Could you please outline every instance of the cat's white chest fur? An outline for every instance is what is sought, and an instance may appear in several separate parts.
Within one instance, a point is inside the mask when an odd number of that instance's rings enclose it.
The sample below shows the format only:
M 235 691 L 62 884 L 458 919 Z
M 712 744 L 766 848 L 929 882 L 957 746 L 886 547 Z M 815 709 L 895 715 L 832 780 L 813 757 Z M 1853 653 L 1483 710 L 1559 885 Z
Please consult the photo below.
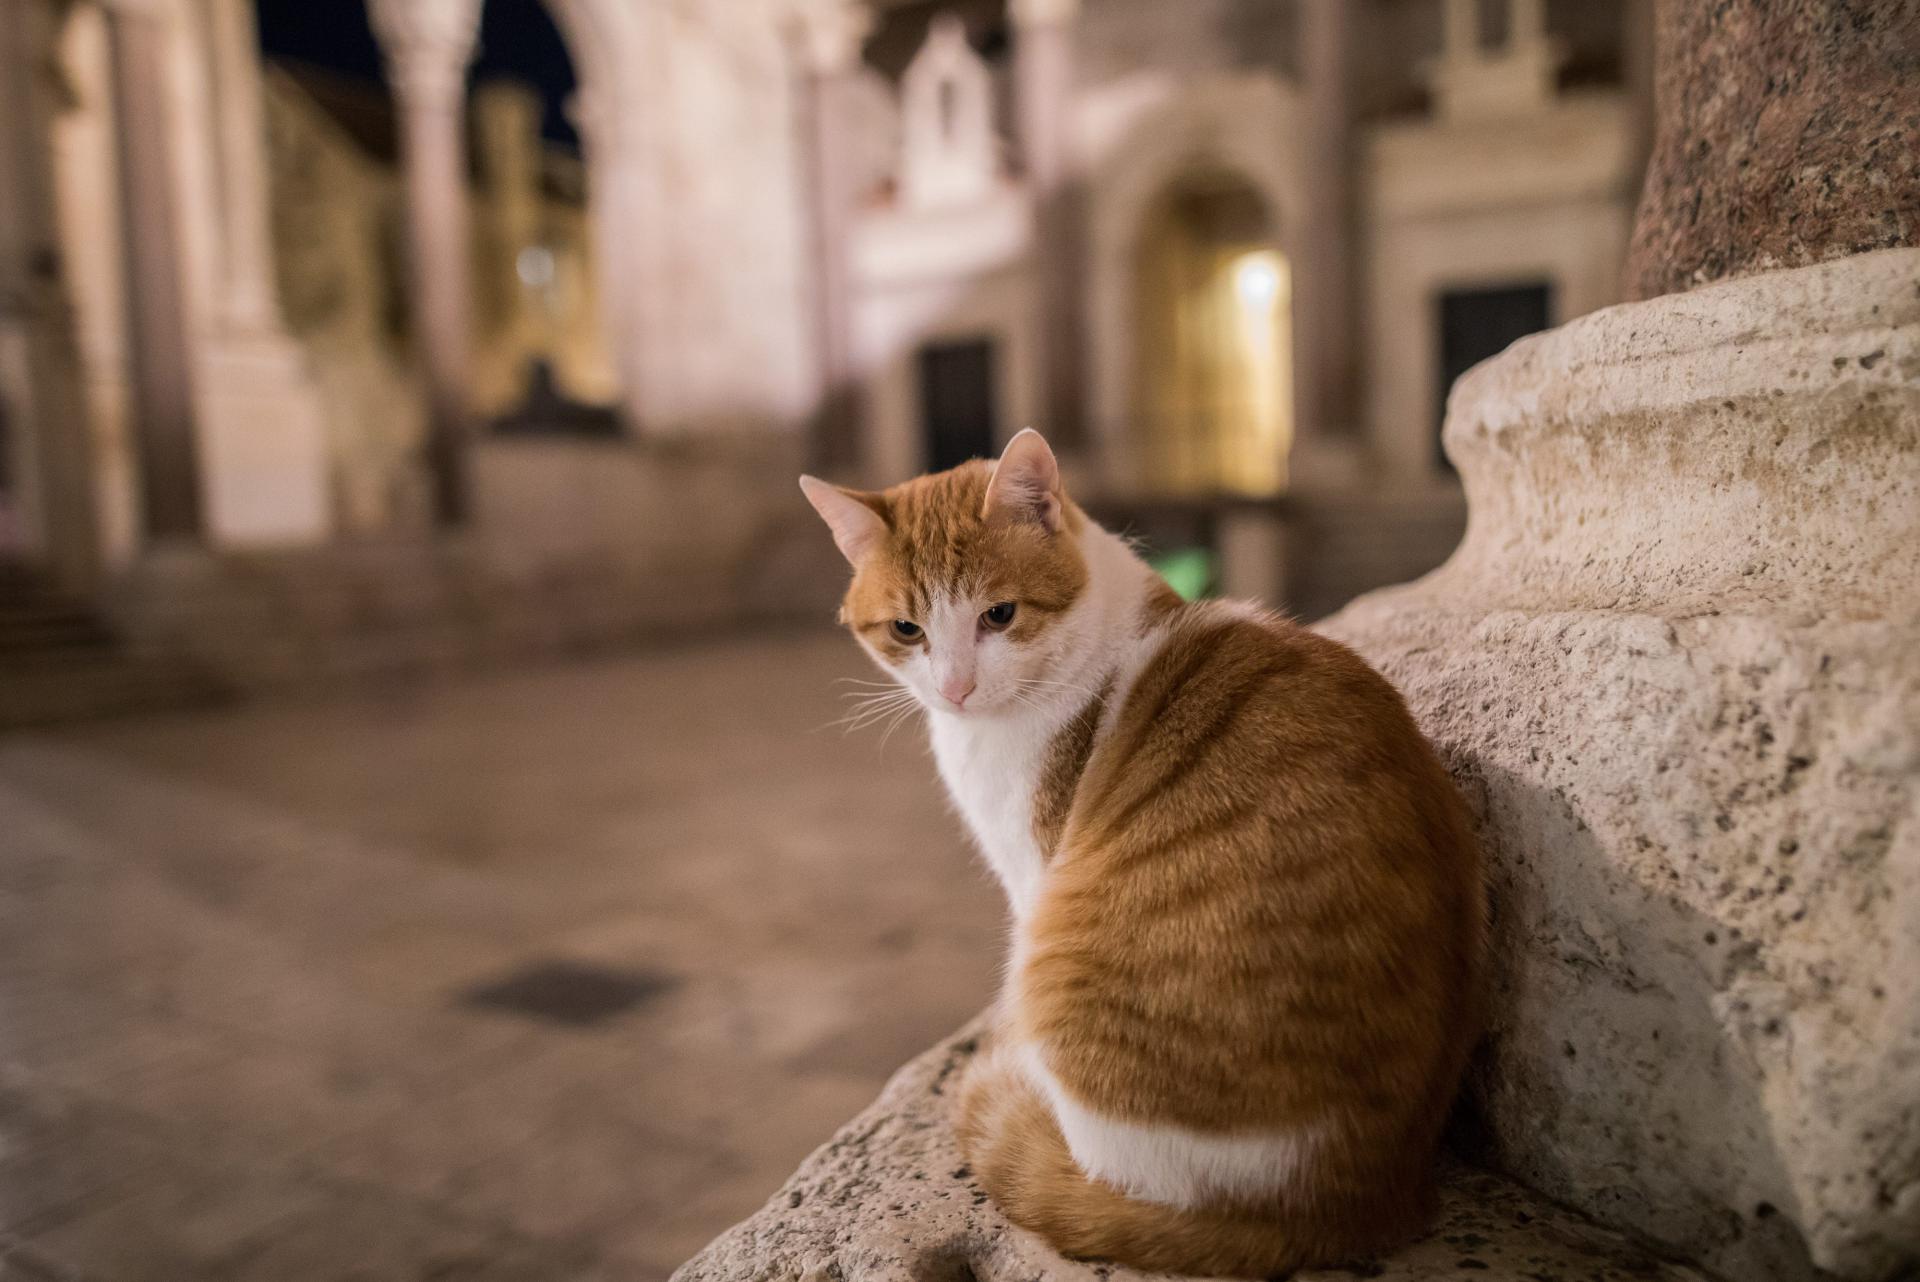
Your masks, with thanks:
M 1000 721 L 972 720 L 935 714 L 930 735 L 942 779 L 986 859 L 1005 889 L 1016 920 L 1023 920 L 1039 893 L 1046 861 L 1033 831 L 1033 808 L 1036 785 L 1051 736 L 1029 718 Z
M 1033 810 L 1042 771 L 1057 736 L 1105 684 L 1109 693 L 1120 699 L 1162 638 L 1158 631 L 1136 632 L 1140 603 L 1154 575 L 1120 539 L 1093 526 L 1082 545 L 1089 571 L 1088 587 L 1058 626 L 1073 640 L 1073 655 L 1054 664 L 1050 697 L 1031 701 L 1032 712 L 1007 718 L 931 714 L 930 735 L 940 773 L 953 800 L 1007 894 L 1017 926 L 1025 922 L 1043 886 L 1048 860 L 1034 833 Z M 1016 929 L 1013 946 L 1017 960 L 1025 935 Z

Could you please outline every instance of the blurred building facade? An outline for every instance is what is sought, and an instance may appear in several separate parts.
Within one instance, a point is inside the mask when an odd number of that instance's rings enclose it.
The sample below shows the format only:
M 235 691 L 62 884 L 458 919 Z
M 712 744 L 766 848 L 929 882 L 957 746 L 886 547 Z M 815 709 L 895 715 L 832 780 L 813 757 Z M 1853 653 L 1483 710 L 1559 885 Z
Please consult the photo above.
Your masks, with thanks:
M 406 541 L 416 580 L 399 589 L 357 579 L 333 595 L 524 602 L 520 634 L 561 616 L 613 635 L 656 618 L 607 598 L 670 599 L 681 623 L 800 598 L 786 486 L 799 462 L 872 486 L 982 453 L 1032 423 L 1060 445 L 1078 493 L 1128 523 L 1198 532 L 1224 554 L 1228 588 L 1283 597 L 1307 614 L 1438 560 L 1464 518 L 1456 480 L 1437 447 L 1440 403 L 1453 376 L 1515 337 L 1614 301 L 1646 143 L 1645 5 L 1506 0 L 953 0 L 549 1 L 577 71 L 578 158 L 545 147 L 523 90 L 467 86 L 483 0 L 337 0 L 345 19 L 370 22 L 386 62 L 388 94 L 349 91 L 306 70 L 263 65 L 251 0 L 3 0 L 0 71 L 7 98 L 0 222 L 0 556 L 141 622 L 195 592 L 232 595 L 234 570 L 353 563 L 368 540 Z

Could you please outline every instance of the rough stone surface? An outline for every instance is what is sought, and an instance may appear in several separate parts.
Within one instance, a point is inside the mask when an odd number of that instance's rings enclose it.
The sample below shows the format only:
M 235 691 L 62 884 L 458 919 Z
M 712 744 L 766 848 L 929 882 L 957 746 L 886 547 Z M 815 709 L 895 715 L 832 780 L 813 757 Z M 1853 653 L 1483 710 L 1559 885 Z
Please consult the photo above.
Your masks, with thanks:
M 1495 1165 L 1598 1217 L 1665 1241 L 1733 1277 L 1908 1277 L 1920 1257 L 1920 249 L 1899 249 L 1739 280 L 1595 314 L 1520 344 L 1468 374 L 1454 390 L 1445 441 L 1469 492 L 1469 534 L 1450 562 L 1421 582 L 1365 597 L 1325 624 L 1400 683 L 1479 812 L 1494 874 L 1497 988 L 1492 1033 L 1475 1081 Z
M 674 1282 L 1127 1282 L 1150 1276 L 1108 1264 L 1065 1261 L 1037 1237 L 1006 1222 L 963 1164 L 946 1117 L 951 1091 L 978 1044 L 978 1024 L 917 1058 L 898 1073 L 876 1102 L 809 1159 L 759 1213 L 723 1236 L 674 1274 Z M 1678 1282 L 1701 1275 L 1658 1258 L 1499 1177 L 1458 1167 L 1446 1175 L 1440 1218 L 1427 1238 L 1390 1258 L 1343 1269 L 1296 1274 L 1297 1282 L 1324 1282 L 1361 1277 L 1387 1282 L 1433 1282 L 1438 1279 L 1585 1282 L 1630 1278 Z
M 1920 0 L 1720 0 L 1658 5 L 1657 133 L 1627 271 L 1630 296 L 1644 299 L 1759 270 L 1807 264 L 1860 251 L 1920 244 Z

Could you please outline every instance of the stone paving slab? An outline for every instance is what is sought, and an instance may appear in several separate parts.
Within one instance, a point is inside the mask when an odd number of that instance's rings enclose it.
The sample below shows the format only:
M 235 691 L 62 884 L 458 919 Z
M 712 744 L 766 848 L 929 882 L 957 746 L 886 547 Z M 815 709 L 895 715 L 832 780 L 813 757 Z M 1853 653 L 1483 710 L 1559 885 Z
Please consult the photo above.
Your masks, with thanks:
M 633 657 L 338 699 L 136 719 L 53 732 L 0 734 L 0 1282 L 447 1282 L 659 1282 L 717 1232 L 755 1208 L 813 1146 L 868 1101 L 907 1054 L 963 1019 L 992 993 L 1003 905 L 945 808 L 922 744 L 904 730 L 882 753 L 877 735 L 845 737 L 830 725 L 846 708 L 834 679 L 871 675 L 841 635 L 810 634 L 720 641 Z M 657 976 L 633 1004 L 583 1025 L 471 1002 L 471 994 L 559 961 L 583 973 Z
M 1065 1261 L 1034 1235 L 1009 1224 L 971 1178 L 946 1121 L 950 1091 L 979 1043 L 976 1024 L 929 1050 L 901 1070 L 876 1101 L 805 1162 L 760 1212 L 719 1238 L 674 1275 L 674 1282 L 1133 1282 L 1150 1276 L 1109 1264 Z M 1384 1282 L 1596 1282 L 1703 1282 L 1705 1274 L 1668 1262 L 1495 1174 L 1454 1166 L 1445 1173 L 1439 1218 L 1427 1238 L 1388 1258 L 1347 1269 L 1298 1273 L 1296 1282 L 1366 1278 Z

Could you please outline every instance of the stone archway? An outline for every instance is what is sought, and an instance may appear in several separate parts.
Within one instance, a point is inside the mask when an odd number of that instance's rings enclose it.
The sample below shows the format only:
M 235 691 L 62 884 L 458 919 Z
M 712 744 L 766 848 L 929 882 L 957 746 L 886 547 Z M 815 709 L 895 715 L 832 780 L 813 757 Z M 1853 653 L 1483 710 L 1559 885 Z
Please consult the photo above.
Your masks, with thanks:
M 1231 172 L 1209 170 L 1184 175 L 1155 201 L 1136 240 L 1132 283 L 1136 353 L 1130 364 L 1132 418 L 1125 424 L 1125 447 L 1142 483 L 1164 493 L 1270 495 L 1284 487 L 1292 429 L 1292 274 L 1272 212 L 1251 185 Z
M 1272 229 L 1268 247 L 1289 262 L 1298 259 L 1296 212 L 1305 206 L 1302 160 L 1297 148 L 1305 117 L 1296 93 L 1278 78 L 1264 73 L 1206 77 L 1136 111 L 1132 126 L 1115 132 L 1093 159 L 1088 180 L 1090 261 L 1088 297 L 1090 319 L 1093 431 L 1106 483 L 1122 489 L 1136 488 L 1142 480 L 1140 461 L 1129 443 L 1128 426 L 1141 418 L 1137 384 L 1131 374 L 1140 360 L 1143 337 L 1138 327 L 1137 274 L 1143 242 L 1167 194 L 1198 175 L 1229 175 L 1257 198 Z

